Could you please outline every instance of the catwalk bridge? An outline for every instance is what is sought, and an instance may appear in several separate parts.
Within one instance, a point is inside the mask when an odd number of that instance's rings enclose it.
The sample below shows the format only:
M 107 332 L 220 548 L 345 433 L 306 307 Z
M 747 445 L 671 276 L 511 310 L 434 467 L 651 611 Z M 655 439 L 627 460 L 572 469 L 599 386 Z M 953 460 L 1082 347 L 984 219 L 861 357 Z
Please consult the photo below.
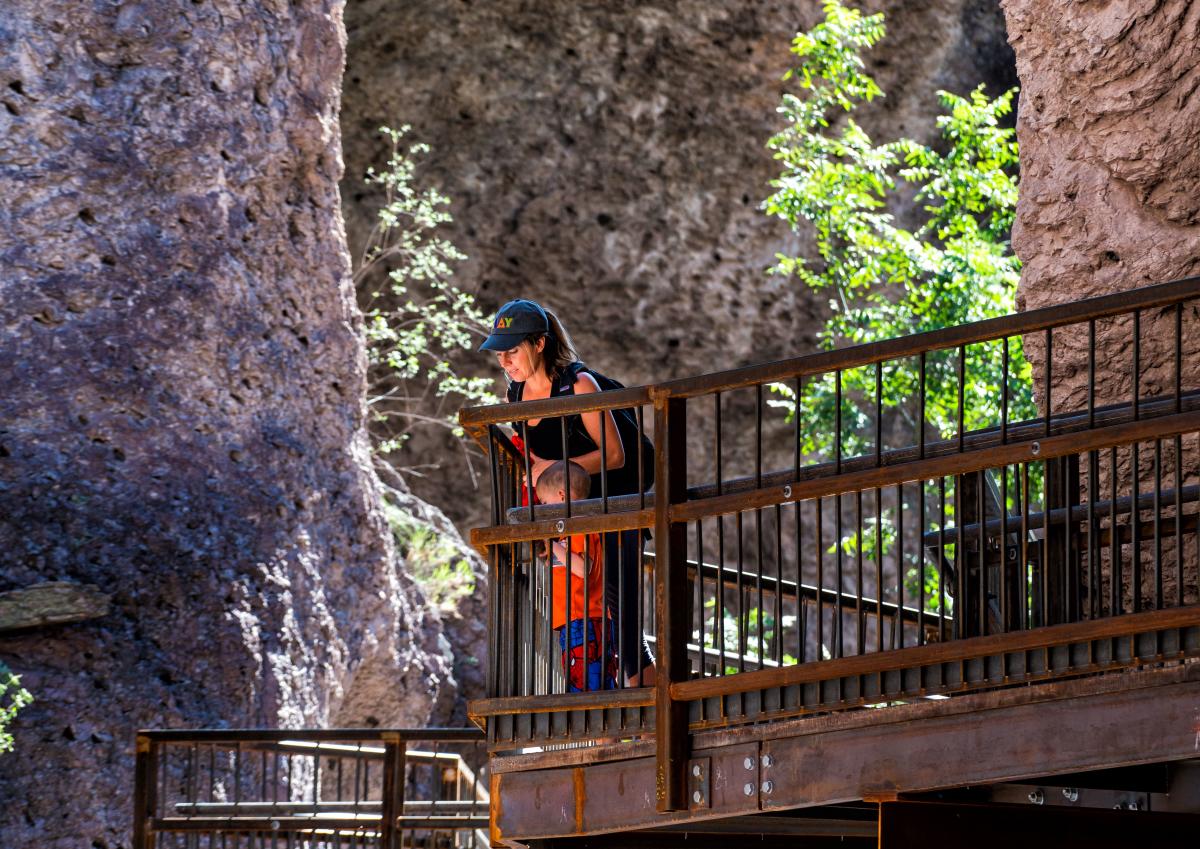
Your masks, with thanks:
M 366 740 L 344 731 L 336 783 L 313 749 L 336 732 L 288 732 L 288 742 L 236 741 L 250 786 L 168 794 L 222 750 L 199 734 L 143 737 L 137 816 L 141 847 L 227 845 L 170 841 L 232 832 L 235 817 L 253 818 L 248 834 L 289 846 L 516 845 L 561 846 L 728 846 L 734 834 L 780 846 L 1009 846 L 1020 832 L 1063 833 L 1094 848 L 1155 837 L 1156 845 L 1193 845 L 1200 809 L 1200 280 L 1189 279 L 928 333 L 650 386 L 464 410 L 460 422 L 488 450 L 494 521 L 471 535 L 490 567 L 488 697 L 471 704 L 471 716 L 486 736 L 454 752 L 471 769 L 471 788 L 450 794 L 406 767 L 397 737 L 361 755 Z M 631 617 L 656 656 L 655 685 L 566 693 L 550 612 L 554 575 L 539 554 L 547 540 L 636 530 L 643 550 L 631 562 L 618 546 L 603 566 L 637 587 L 605 627 L 622 636 Z M 515 436 L 531 422 L 558 421 L 566 446 L 571 415 L 622 410 L 653 439 L 655 486 L 566 504 L 523 506 L 522 489 L 534 461 Z M 161 753 L 169 745 L 193 761 L 166 769 Z M 284 784 L 277 757 L 284 752 L 298 771 Z M 339 789 L 352 760 L 356 770 L 354 797 Z

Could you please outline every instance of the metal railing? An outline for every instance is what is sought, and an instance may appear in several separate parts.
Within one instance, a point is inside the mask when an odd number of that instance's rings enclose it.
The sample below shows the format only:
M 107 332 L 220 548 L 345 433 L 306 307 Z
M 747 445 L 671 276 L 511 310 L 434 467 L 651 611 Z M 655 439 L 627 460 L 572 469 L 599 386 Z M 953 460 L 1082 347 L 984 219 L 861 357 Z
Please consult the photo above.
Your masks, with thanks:
M 341 730 L 244 730 L 144 731 L 137 736 L 133 849 L 229 849 L 279 847 L 303 849 L 396 849 L 403 847 L 442 847 L 446 849 L 482 849 L 488 845 L 489 802 L 486 748 L 478 729 L 429 729 L 401 730 L 345 729 Z
M 938 331 L 646 387 L 466 410 L 460 419 L 492 457 L 493 526 L 472 532 L 491 562 L 489 698 L 472 707 L 487 723 L 491 749 L 512 751 L 560 740 L 638 739 L 654 733 L 662 777 L 660 807 L 685 808 L 681 777 L 689 730 L 1091 673 L 1193 654 L 1200 553 L 1200 279 L 1189 279 Z M 637 582 L 637 593 L 617 593 L 608 610 L 621 654 L 631 651 L 624 620 L 656 647 L 656 686 L 585 693 L 565 693 L 549 611 L 556 574 L 538 553 L 550 540 L 636 530 L 644 547 L 643 529 L 653 530 L 653 580 L 620 547 L 606 549 L 607 584 Z M 535 459 L 501 429 L 512 422 L 518 435 L 557 421 L 564 453 L 578 416 L 631 409 L 640 434 L 653 421 L 656 485 L 651 492 L 616 493 L 601 484 L 598 498 L 524 508 L 521 489 Z

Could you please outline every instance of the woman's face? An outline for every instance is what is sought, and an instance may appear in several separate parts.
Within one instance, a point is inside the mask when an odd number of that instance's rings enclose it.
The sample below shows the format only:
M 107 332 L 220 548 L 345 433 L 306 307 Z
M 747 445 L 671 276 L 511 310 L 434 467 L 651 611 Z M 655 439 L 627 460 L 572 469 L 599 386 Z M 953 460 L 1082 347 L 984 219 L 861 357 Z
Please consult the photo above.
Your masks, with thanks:
M 512 381 L 517 382 L 527 381 L 532 375 L 541 370 L 542 362 L 541 352 L 544 348 L 545 338 L 537 339 L 536 345 L 527 341 L 523 341 L 513 348 L 497 353 L 498 363 Z

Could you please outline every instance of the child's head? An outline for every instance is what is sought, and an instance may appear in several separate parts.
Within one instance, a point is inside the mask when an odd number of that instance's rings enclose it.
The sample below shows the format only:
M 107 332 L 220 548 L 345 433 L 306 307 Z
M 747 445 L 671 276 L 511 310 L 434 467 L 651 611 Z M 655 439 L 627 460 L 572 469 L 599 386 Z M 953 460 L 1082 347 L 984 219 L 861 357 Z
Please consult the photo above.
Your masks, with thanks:
M 571 461 L 559 460 L 547 467 L 539 477 L 536 488 L 538 499 L 545 504 L 565 502 L 569 484 L 570 497 L 572 501 L 582 500 L 588 497 L 591 482 L 590 477 L 583 467 Z

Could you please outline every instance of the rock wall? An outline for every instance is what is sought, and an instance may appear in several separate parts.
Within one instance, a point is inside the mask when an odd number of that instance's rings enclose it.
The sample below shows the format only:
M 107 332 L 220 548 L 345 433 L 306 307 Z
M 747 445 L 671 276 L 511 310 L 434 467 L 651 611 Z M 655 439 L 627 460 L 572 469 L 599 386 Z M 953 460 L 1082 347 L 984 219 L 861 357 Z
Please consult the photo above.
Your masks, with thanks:
M 387 149 L 376 128 L 407 123 L 434 149 L 423 175 L 455 200 L 452 236 L 470 257 L 458 280 L 490 309 L 517 295 L 539 299 L 561 312 L 590 364 L 630 385 L 795 355 L 810 350 L 825 305 L 795 283 L 764 274 L 777 252 L 799 253 L 809 244 L 757 209 L 778 170 L 764 144 L 780 126 L 776 112 L 793 34 L 821 19 L 818 0 L 748 3 L 725 0 L 660 0 L 648 3 L 564 3 L 350 0 L 346 13 L 349 42 L 343 117 L 347 169 L 343 189 L 351 247 L 363 244 L 381 200 L 361 182 L 368 166 L 382 167 Z M 993 95 L 1016 83 L 998 0 L 886 0 L 865 5 L 887 13 L 888 37 L 870 53 L 869 64 L 888 96 L 856 114 L 879 139 L 901 135 L 933 139 L 937 88 L 963 93 L 986 81 Z M 481 497 L 457 465 L 450 474 L 414 481 L 414 489 L 466 525 L 487 522 Z M 449 444 L 420 446 L 415 456 L 455 453 Z M 481 370 L 493 366 L 480 355 L 470 366 Z
M 0 847 L 128 847 L 134 732 L 138 727 L 417 724 L 449 712 L 451 664 L 439 626 L 393 558 L 363 429 L 363 353 L 340 211 L 339 91 L 345 44 L 340 0 L 144 0 L 115 4 L 14 0 L 0 25 L 0 472 L 0 592 L 49 580 L 90 584 L 113 597 L 110 614 L 90 622 L 0 635 L 0 655 L 38 699 L 15 723 L 17 753 L 0 757 Z
M 1186 0 L 1131 0 L 1123 3 L 1081 4 L 1064 0 L 1004 0 L 1008 29 L 1023 86 L 1018 124 L 1022 171 L 1014 247 L 1024 265 L 1019 293 L 1019 306 L 1030 309 L 1200 274 L 1200 64 L 1200 5 Z M 1174 309 L 1145 311 L 1140 328 L 1139 392 L 1142 398 L 1174 392 Z M 1128 403 L 1131 396 L 1133 322 L 1127 318 L 1097 323 L 1097 403 Z M 1087 401 L 1087 327 L 1054 331 L 1051 385 L 1054 411 L 1085 408 Z M 1183 381 L 1185 389 L 1200 386 L 1200 304 L 1192 301 L 1183 314 Z M 1044 409 L 1045 346 L 1040 334 L 1025 344 L 1035 371 L 1038 400 Z M 1153 492 L 1153 442 L 1141 443 L 1140 492 Z M 1132 490 L 1131 451 L 1119 451 L 1116 472 L 1123 493 Z M 1189 434 L 1184 441 L 1184 482 L 1195 483 L 1196 440 Z M 1185 569 L 1186 601 L 1195 602 L 1196 560 L 1188 546 Z M 1169 440 L 1163 448 L 1163 468 L 1174 467 L 1175 449 Z M 1153 599 L 1152 574 L 1148 567 L 1141 597 Z M 1165 540 L 1164 563 L 1174 563 L 1174 539 Z M 1106 462 L 1100 470 L 1102 492 L 1113 472 Z M 1166 596 L 1174 598 L 1174 572 L 1167 570 Z M 1126 606 L 1130 606 L 1129 574 L 1124 575 Z M 1147 547 L 1141 557 L 1148 563 L 1153 553 Z M 1163 488 L 1172 488 L 1170 475 L 1164 475 Z
M 1023 90 L 1017 131 L 1022 155 L 1021 194 L 1013 244 L 1024 265 L 1021 287 L 1022 306 L 1028 308 L 1189 276 L 1200 270 L 1200 75 L 1200 6 L 1187 0 L 1145 0 L 1084 6 L 1069 0 L 1003 0 Z

